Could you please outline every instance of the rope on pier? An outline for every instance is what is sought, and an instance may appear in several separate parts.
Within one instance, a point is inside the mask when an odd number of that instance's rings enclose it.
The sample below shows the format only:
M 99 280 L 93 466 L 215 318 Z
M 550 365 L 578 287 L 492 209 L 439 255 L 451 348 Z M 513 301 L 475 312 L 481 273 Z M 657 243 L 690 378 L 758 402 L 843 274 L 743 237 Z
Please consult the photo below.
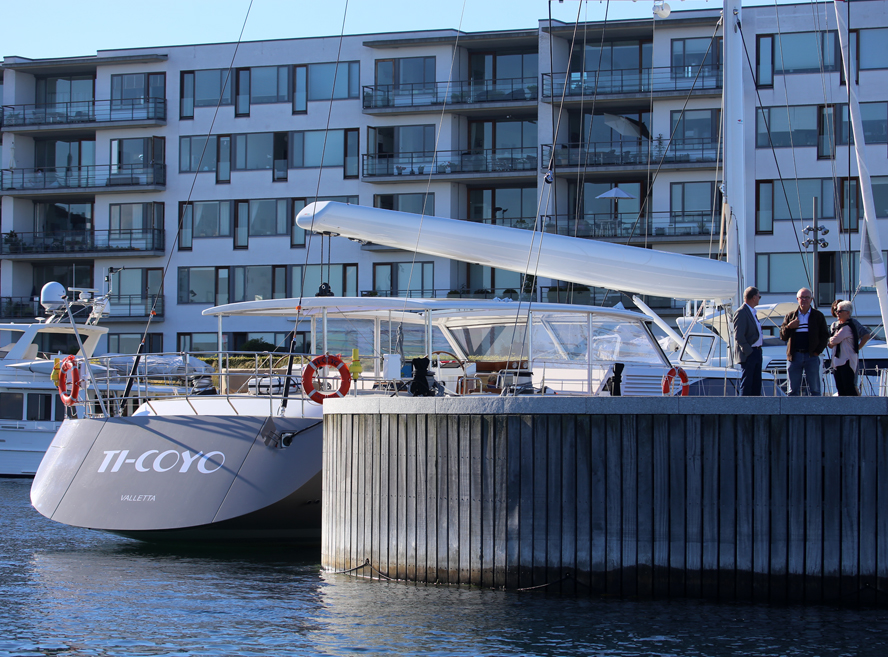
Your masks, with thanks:
M 393 579 L 380 571 L 372 565 L 369 558 L 366 558 L 362 564 L 349 569 L 337 571 L 333 571 L 332 575 L 333 574 L 350 574 L 358 570 L 363 568 L 368 567 L 380 577 L 390 581 Z

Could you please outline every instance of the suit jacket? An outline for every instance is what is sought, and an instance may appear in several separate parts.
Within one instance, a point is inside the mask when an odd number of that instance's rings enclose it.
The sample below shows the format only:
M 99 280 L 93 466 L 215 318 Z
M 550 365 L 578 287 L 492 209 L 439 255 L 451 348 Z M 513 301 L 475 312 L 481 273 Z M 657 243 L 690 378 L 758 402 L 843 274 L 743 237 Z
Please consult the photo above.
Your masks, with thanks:
M 829 333 L 824 314 L 812 307 L 810 313 L 808 324 L 809 356 L 820 355 L 826 348 L 829 337 Z M 787 359 L 791 362 L 793 352 L 797 350 L 794 347 L 794 338 L 797 329 L 787 329 L 787 324 L 798 318 L 799 309 L 797 308 L 786 315 L 780 329 L 780 339 L 787 342 Z
M 733 315 L 734 349 L 734 355 L 736 362 L 743 363 L 752 352 L 752 345 L 759 339 L 759 332 L 757 324 L 747 305 L 743 304 Z

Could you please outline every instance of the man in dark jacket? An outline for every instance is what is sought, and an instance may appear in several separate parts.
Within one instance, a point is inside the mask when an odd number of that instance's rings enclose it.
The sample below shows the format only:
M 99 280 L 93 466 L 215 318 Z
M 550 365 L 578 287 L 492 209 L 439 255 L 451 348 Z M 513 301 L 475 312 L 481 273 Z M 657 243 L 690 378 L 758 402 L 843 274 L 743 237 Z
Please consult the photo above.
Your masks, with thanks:
M 741 368 L 740 389 L 741 396 L 760 396 L 762 388 L 762 356 L 763 334 L 755 309 L 761 297 L 757 288 L 749 286 L 744 293 L 745 304 L 736 311 L 733 317 L 734 345 L 734 353 L 735 361 L 740 363 Z
M 825 317 L 821 312 L 811 306 L 812 292 L 806 288 L 802 288 L 797 295 L 799 307 L 785 316 L 780 331 L 780 338 L 787 343 L 788 376 L 789 380 L 789 396 L 796 396 L 800 395 L 803 372 L 808 383 L 809 394 L 813 396 L 821 396 L 821 366 L 820 355 L 826 348 L 829 335 Z

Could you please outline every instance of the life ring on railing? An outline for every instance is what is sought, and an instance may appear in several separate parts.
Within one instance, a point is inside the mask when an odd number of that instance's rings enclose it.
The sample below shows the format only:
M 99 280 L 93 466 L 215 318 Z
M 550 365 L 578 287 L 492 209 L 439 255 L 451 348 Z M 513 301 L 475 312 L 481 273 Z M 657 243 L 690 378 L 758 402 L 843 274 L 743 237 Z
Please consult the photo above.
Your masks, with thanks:
M 681 396 L 689 396 L 688 374 L 680 367 L 673 367 L 668 371 L 663 380 L 663 395 L 671 395 L 672 391 L 672 384 L 676 374 L 679 378 L 681 383 Z
M 80 372 L 76 362 L 75 356 L 69 354 L 61 363 L 59 372 L 58 387 L 60 398 L 63 404 L 69 407 L 75 404 L 80 392 Z M 71 371 L 71 393 L 68 395 L 67 375 L 67 371 Z
M 352 378 L 348 368 L 340 358 L 330 355 L 322 355 L 311 361 L 304 369 L 302 377 L 303 389 L 312 401 L 322 404 L 324 400 L 333 397 L 344 397 L 349 391 Z M 341 381 L 338 389 L 328 393 L 322 393 L 315 386 L 314 376 L 317 371 L 326 367 L 337 368 Z

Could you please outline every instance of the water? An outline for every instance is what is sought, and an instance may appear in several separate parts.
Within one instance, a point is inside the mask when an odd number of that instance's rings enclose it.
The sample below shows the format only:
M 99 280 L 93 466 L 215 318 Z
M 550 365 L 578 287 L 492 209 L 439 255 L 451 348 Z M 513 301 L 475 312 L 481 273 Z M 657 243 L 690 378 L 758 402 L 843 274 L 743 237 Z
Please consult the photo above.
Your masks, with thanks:
M 286 548 L 164 549 L 100 533 L 66 527 L 47 521 L 28 505 L 29 481 L 0 479 L 0 656 L 75 655 L 180 656 L 189 655 L 499 655 L 718 656 L 723 655 L 786 656 L 888 655 L 888 610 L 821 607 L 782 607 L 690 601 L 640 601 L 609 599 L 566 599 L 552 596 L 377 582 L 321 573 L 318 551 L 296 551 Z

